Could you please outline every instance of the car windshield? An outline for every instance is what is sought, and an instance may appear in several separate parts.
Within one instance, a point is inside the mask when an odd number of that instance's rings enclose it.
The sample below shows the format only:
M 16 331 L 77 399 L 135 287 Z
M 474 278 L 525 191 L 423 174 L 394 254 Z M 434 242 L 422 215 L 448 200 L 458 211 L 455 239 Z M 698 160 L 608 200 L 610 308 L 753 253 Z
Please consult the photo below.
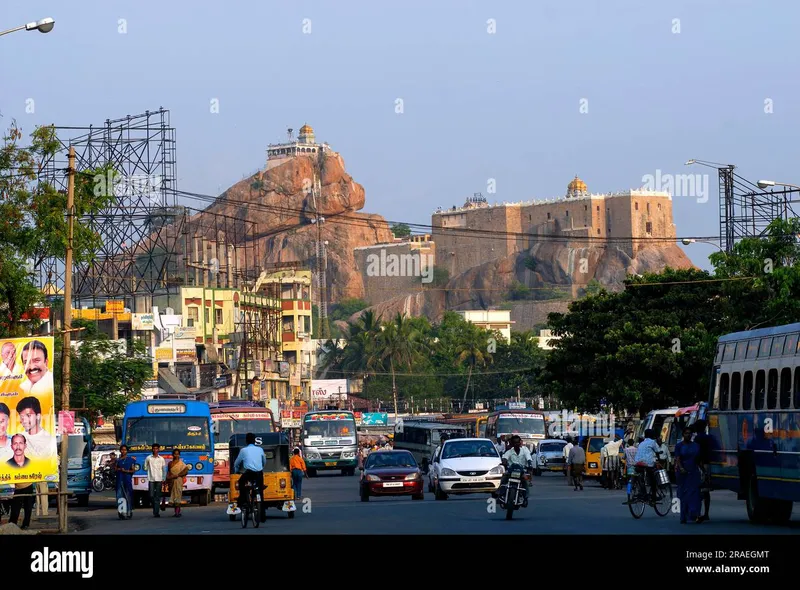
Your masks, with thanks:
M 390 453 L 377 451 L 370 454 L 366 466 L 367 469 L 376 468 L 393 467 L 406 468 L 416 468 L 417 464 L 411 453 Z
M 502 414 L 497 421 L 497 432 L 501 434 L 536 435 L 546 435 L 545 426 L 543 418 L 534 416 L 529 414 Z
M 500 458 L 496 449 L 489 441 L 456 441 L 448 442 L 444 447 L 442 457 L 444 459 L 471 457 L 489 457 Z
M 563 452 L 563 448 L 567 445 L 566 444 L 554 443 L 541 443 L 539 446 L 539 451 L 544 453 L 559 452 Z

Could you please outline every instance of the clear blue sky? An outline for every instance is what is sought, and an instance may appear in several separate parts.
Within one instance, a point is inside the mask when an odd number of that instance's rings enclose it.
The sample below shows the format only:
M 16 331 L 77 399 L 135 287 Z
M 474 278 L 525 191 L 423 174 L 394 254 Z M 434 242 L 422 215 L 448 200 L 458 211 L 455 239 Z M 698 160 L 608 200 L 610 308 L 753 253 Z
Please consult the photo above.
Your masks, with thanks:
M 108 1 L 5 0 L 0 7 L 0 30 L 52 15 L 57 24 L 50 34 L 20 31 L 0 38 L 0 111 L 4 128 L 13 118 L 28 132 L 38 124 L 85 125 L 165 107 L 177 131 L 178 188 L 214 195 L 264 165 L 266 144 L 284 139 L 286 128 L 312 124 L 318 137 L 343 155 L 349 172 L 367 189 L 366 210 L 399 221 L 428 224 L 434 208 L 459 205 L 476 191 L 495 202 L 561 196 L 576 172 L 595 193 L 639 187 L 647 174 L 709 174 L 709 201 L 698 204 L 696 196 L 675 196 L 675 220 L 679 237 L 719 235 L 717 171 L 683 163 L 692 158 L 735 164 L 744 178 L 799 183 L 796 149 L 800 116 L 797 67 L 799 2 L 784 0 L 674 0 L 656 3 L 638 0 L 512 1 L 308 1 L 238 0 L 234 2 L 171 0 Z M 694 245 L 686 248 L 694 263 L 706 268 L 712 246 Z M 220 113 L 210 113 L 211 99 L 219 99 Z M 489 179 L 496 179 L 496 194 L 486 192 Z M 25 113 L 28 98 L 34 98 L 35 113 Z M 403 99 L 404 113 L 394 112 L 397 98 Z M 588 113 L 580 113 L 581 99 L 588 99 Z M 764 113 L 766 99 L 772 99 L 772 113 Z M 125 19 L 126 34 L 119 34 L 119 19 Z M 494 19 L 496 32 L 489 34 L 487 20 Z M 304 19 L 310 19 L 311 34 L 304 33 Z

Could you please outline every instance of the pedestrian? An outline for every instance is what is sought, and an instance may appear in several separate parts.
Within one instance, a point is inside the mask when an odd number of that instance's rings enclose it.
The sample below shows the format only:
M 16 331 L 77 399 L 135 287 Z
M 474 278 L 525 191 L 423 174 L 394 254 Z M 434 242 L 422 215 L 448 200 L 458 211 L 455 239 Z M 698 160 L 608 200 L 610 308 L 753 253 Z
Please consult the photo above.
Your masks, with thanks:
M 160 517 L 160 507 L 162 496 L 162 487 L 166 480 L 166 464 L 164 458 L 159 455 L 160 449 L 160 445 L 155 442 L 152 446 L 152 454 L 145 459 L 144 469 L 147 473 L 148 477 L 149 494 L 152 505 L 154 517 Z
M 21 529 L 27 529 L 30 525 L 34 502 L 35 488 L 33 483 L 26 484 L 15 484 L 15 489 L 11 504 L 10 523 L 17 524 L 20 515 L 20 511 L 24 511 L 23 521 Z
M 701 495 L 704 511 L 700 518 L 704 521 L 709 520 L 711 481 L 710 463 L 711 455 L 711 437 L 706 431 L 707 424 L 705 420 L 698 420 L 694 426 L 695 435 L 694 440 L 700 446 L 700 452 L 698 458 L 698 462 L 701 472 L 702 483 L 701 484 Z
M 174 509 L 174 517 L 182 517 L 181 504 L 183 492 L 183 478 L 188 474 L 189 468 L 182 460 L 178 449 L 173 449 L 173 458 L 169 463 L 167 469 L 167 480 L 170 485 L 170 502 Z
M 583 448 L 579 445 L 574 445 L 572 449 L 570 450 L 568 460 L 570 467 L 574 489 L 575 491 L 584 489 L 583 486 L 582 479 L 585 467 L 586 456 Z
M 635 459 L 637 451 L 637 446 L 633 438 L 629 438 L 625 450 L 625 455 L 626 471 L 627 481 L 630 482 L 632 477 L 635 473 Z
M 128 519 L 132 518 L 133 499 L 132 476 L 135 470 L 135 460 L 127 454 L 128 450 L 127 445 L 120 445 L 120 456 L 116 463 L 116 471 L 117 475 L 115 484 L 116 492 L 116 497 L 120 514 L 124 514 Z
M 571 437 L 567 436 L 566 439 L 567 443 L 564 448 L 563 452 L 565 463 L 564 475 L 567 477 L 567 484 L 570 485 L 570 475 L 569 452 L 574 446 L 571 441 Z
M 306 466 L 304 461 L 299 452 L 299 449 L 295 449 L 293 455 L 290 460 L 290 469 L 292 477 L 292 482 L 295 493 L 295 499 L 302 499 L 302 482 L 304 477 L 308 477 Z
M 678 486 L 678 496 L 680 503 L 680 524 L 685 524 L 688 518 L 698 523 L 702 522 L 700 515 L 700 497 L 701 475 L 698 460 L 700 453 L 700 445 L 692 440 L 692 429 L 687 427 L 683 432 L 683 440 L 677 443 L 675 450 L 676 479 Z

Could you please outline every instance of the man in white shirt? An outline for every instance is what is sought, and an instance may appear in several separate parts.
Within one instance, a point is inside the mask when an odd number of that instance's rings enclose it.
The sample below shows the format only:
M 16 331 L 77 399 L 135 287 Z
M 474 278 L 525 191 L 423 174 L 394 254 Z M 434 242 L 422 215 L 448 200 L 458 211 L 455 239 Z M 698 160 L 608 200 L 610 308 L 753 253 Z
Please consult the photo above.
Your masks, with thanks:
M 152 446 L 152 455 L 147 457 L 144 464 L 144 469 L 148 475 L 149 494 L 152 505 L 154 517 L 160 517 L 160 508 L 163 482 L 166 480 L 166 463 L 164 458 L 159 455 L 160 449 L 160 445 L 155 442 Z
M 517 465 L 523 468 L 527 474 L 533 466 L 533 458 L 530 451 L 527 447 L 522 446 L 521 437 L 514 435 L 510 440 L 512 447 L 502 455 L 502 463 L 506 468 L 506 472 L 501 481 L 501 487 L 507 483 L 509 475 L 508 468 L 512 465 Z M 528 491 L 527 477 L 522 480 L 525 491 Z
M 567 439 L 567 443 L 564 448 L 563 452 L 565 461 L 565 467 L 564 474 L 567 478 L 567 484 L 570 485 L 569 470 L 570 461 L 569 459 L 570 451 L 573 447 L 573 443 L 569 437 Z
M 616 440 L 608 442 L 603 448 L 606 455 L 606 466 L 605 464 L 606 477 L 605 481 L 607 489 L 618 489 L 620 469 L 620 462 L 619 458 L 620 448 L 622 444 L 622 439 L 617 437 Z

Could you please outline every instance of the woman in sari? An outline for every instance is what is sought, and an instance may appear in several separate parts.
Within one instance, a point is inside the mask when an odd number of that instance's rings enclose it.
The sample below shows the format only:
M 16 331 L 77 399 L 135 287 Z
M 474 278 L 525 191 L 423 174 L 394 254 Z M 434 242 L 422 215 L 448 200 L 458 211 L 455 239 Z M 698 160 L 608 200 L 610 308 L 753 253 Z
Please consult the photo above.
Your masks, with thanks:
M 685 524 L 689 518 L 697 523 L 701 522 L 700 513 L 701 497 L 700 493 L 701 483 L 701 475 L 698 463 L 698 459 L 700 452 L 700 447 L 698 443 L 692 441 L 692 431 L 689 427 L 683 430 L 683 440 L 677 443 L 674 454 L 676 477 L 678 488 L 678 496 L 680 503 L 680 523 Z
M 173 458 L 169 463 L 167 469 L 167 480 L 170 485 L 170 502 L 173 506 L 175 511 L 173 517 L 181 517 L 181 503 L 183 491 L 183 479 L 188 473 L 188 466 L 182 461 L 179 450 L 175 449 L 173 452 Z

